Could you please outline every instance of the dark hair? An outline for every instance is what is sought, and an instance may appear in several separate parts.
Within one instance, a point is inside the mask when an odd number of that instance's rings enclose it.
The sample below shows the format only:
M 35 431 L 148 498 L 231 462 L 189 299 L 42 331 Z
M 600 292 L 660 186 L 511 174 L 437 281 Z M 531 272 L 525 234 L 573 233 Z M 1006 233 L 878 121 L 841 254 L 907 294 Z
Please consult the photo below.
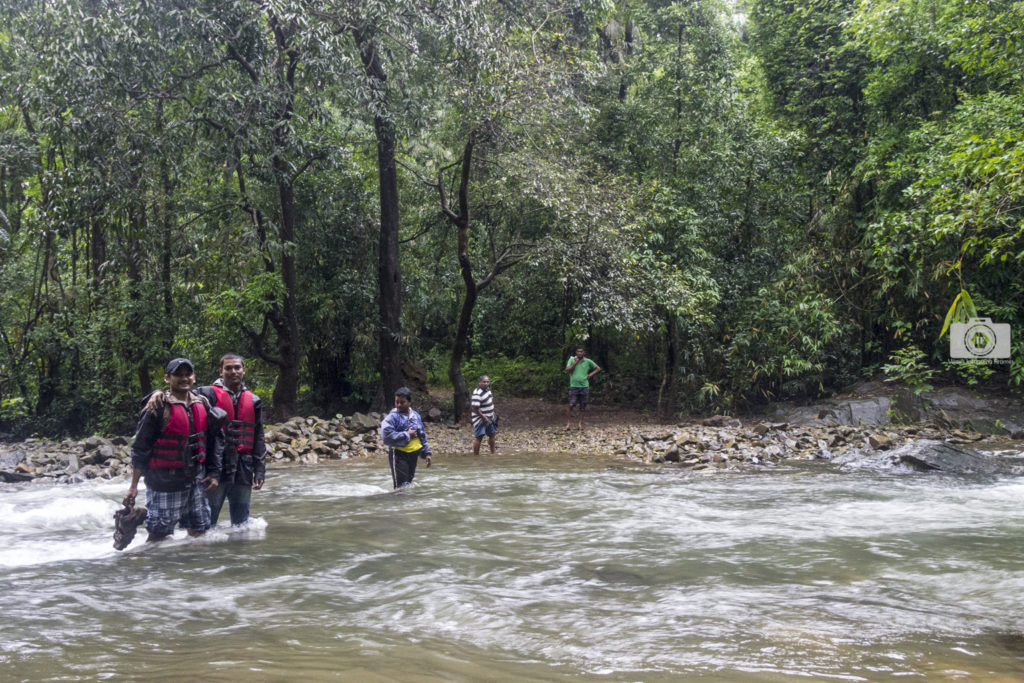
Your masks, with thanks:
M 585 350 L 585 347 L 582 345 L 578 345 L 574 347 L 574 351 L 582 349 Z
M 394 393 L 395 396 L 401 396 L 406 398 L 410 403 L 412 400 L 412 393 L 410 389 L 403 386 L 396 390 Z
M 244 367 L 244 360 L 239 354 L 235 353 L 225 353 L 221 358 L 219 367 L 223 367 L 225 360 L 234 360 L 236 359 L 241 362 Z

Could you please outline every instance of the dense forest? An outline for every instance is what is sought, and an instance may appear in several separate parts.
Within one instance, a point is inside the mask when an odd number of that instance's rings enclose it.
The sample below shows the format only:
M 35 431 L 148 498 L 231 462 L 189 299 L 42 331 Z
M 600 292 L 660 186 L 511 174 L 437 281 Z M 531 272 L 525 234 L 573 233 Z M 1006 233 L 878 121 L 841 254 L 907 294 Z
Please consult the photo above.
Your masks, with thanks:
M 460 409 L 479 372 L 489 372 L 500 394 L 559 396 L 566 382 L 560 367 L 581 341 L 603 368 L 598 395 L 672 414 L 738 410 L 759 402 L 825 393 L 881 372 L 920 388 L 934 381 L 1024 385 L 1024 2 L 1001 0 L 684 0 L 3 0 L 0 20 L 0 428 L 15 433 L 66 434 L 130 429 L 141 395 L 162 385 L 162 367 L 174 355 L 193 358 L 203 384 L 214 378 L 221 353 L 240 352 L 249 362 L 248 384 L 273 406 L 275 417 L 383 405 L 386 393 L 402 383 L 452 387 Z M 1012 363 L 951 363 L 944 324 L 980 315 L 1014 328 Z

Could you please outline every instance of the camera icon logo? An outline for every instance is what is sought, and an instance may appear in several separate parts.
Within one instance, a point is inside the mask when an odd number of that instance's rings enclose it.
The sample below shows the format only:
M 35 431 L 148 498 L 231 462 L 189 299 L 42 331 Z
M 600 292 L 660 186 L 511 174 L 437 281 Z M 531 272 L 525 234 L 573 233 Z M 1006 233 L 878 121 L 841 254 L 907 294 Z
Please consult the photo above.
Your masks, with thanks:
M 996 359 L 1009 358 L 1011 354 L 1011 339 L 1010 324 L 993 324 L 990 318 L 970 318 L 967 322 L 950 324 L 950 358 L 967 359 Z

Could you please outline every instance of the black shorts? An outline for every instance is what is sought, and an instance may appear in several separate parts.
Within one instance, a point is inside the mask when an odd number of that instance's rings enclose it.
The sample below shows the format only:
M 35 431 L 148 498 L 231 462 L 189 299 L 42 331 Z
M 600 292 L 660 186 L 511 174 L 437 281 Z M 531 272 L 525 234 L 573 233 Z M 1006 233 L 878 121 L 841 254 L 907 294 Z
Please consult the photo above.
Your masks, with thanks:
M 589 400 L 589 387 L 570 387 L 569 392 L 569 405 L 570 407 L 578 405 L 580 410 L 584 410 L 588 404 Z

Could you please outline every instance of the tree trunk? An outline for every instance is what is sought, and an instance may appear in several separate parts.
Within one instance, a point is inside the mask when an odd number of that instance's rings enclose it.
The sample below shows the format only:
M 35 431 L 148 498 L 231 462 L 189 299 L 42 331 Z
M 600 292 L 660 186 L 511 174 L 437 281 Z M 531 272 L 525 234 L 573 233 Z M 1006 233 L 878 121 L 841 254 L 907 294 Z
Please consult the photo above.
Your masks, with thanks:
M 457 216 L 448 209 L 446 213 L 455 225 L 457 230 L 457 255 L 465 290 L 464 298 L 459 317 L 448 371 L 448 375 L 454 390 L 454 406 L 456 422 L 460 422 L 463 415 L 469 412 L 469 396 L 466 384 L 461 372 L 461 364 L 468 342 L 470 325 L 479 289 L 473 275 L 471 262 L 469 256 L 469 232 L 470 218 L 468 202 L 468 189 L 474 144 L 472 134 L 464 147 L 461 165 L 461 177 L 459 189 L 459 212 Z M 439 182 L 442 193 L 443 201 L 443 183 Z
M 281 275 L 285 293 L 279 316 L 275 316 L 279 364 L 279 371 L 272 397 L 275 418 L 282 422 L 296 414 L 299 377 L 300 340 L 297 313 L 296 279 L 294 249 L 282 249 Z M 287 178 L 288 169 L 280 156 L 275 156 L 275 167 L 278 173 L 278 186 L 281 211 L 281 243 L 287 247 L 295 242 L 295 212 L 293 186 Z
M 401 335 L 401 282 L 399 244 L 399 203 L 396 156 L 396 131 L 393 123 L 383 112 L 374 115 L 374 126 L 377 142 L 380 206 L 379 267 L 378 271 L 379 303 L 379 369 L 381 381 L 381 396 L 385 405 L 377 405 L 378 409 L 385 407 L 391 394 L 403 384 L 400 353 Z M 365 69 L 380 103 L 386 103 L 386 77 L 373 36 L 356 28 L 353 32 Z

